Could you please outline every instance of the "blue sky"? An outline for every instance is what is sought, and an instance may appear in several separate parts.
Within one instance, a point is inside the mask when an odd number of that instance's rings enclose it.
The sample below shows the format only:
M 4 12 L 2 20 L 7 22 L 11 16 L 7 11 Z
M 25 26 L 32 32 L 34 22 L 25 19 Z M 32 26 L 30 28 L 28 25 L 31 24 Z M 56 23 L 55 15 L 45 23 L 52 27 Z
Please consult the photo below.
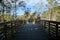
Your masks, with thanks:
M 19 0 L 21 1 L 25 1 L 26 5 L 26 8 L 30 8 L 30 13 L 33 13 L 35 11 L 39 14 L 44 11 L 48 9 L 48 7 L 46 5 L 48 4 L 47 0 Z M 18 15 L 23 15 L 24 14 L 24 10 L 22 10 L 22 7 L 19 7 L 17 11 Z
M 19 7 L 18 4 L 19 2 L 24 1 L 24 3 L 26 7 L 24 8 L 29 8 L 29 11 L 31 14 L 36 11 L 37 14 L 40 14 L 45 11 L 49 9 L 48 8 L 51 6 L 47 6 L 48 4 L 47 0 L 18 0 L 16 4 L 17 4 L 16 7 L 17 5 L 17 10 L 16 11 L 17 15 L 23 15 L 25 10 L 27 10 L 22 7 Z M 11 0 L 7 0 L 12 4 L 11 11 L 12 14 L 15 10 L 14 9 L 14 3 L 11 3 Z M 57 1 L 59 4 L 57 5 L 60 5 L 60 0 L 57 0 Z M 5 0 L 3 1 L 6 3 L 7 3 Z M 53 2 L 53 4 L 54 4 L 54 3 Z M 1 8 L 1 7 L 0 6 L 0 8 Z

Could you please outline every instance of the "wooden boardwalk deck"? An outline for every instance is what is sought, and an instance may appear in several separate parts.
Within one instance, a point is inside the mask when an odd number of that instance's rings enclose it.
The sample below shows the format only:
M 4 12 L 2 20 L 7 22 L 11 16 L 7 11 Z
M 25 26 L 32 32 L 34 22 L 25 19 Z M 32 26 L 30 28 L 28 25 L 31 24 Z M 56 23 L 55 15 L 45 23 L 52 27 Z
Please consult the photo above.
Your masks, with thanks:
M 17 33 L 15 35 L 14 40 L 48 40 L 48 36 L 46 32 L 43 30 L 42 31 L 38 25 L 31 24 L 28 24 L 24 25 L 21 29 L 19 28 L 17 29 Z

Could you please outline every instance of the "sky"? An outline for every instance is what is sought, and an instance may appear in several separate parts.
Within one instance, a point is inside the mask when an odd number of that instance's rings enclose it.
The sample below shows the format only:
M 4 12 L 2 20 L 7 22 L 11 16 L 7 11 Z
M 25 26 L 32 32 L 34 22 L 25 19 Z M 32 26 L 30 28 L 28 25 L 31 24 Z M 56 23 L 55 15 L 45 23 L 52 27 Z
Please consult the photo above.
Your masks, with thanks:
M 25 1 L 26 5 L 26 8 L 31 8 L 29 9 L 30 13 L 32 13 L 36 11 L 37 13 L 38 14 L 39 14 L 48 9 L 48 7 L 46 5 L 48 4 L 47 0 L 19 0 L 21 1 Z M 24 14 L 24 10 L 21 10 L 24 8 L 19 7 L 17 11 L 18 15 L 23 15 Z
M 47 0 L 19 0 L 16 2 L 17 10 L 16 10 L 17 15 L 23 15 L 25 13 L 25 10 L 27 10 L 27 7 L 29 11 L 32 14 L 32 13 L 36 12 L 37 14 L 40 14 L 43 13 L 44 11 L 48 10 L 49 6 L 48 6 L 48 1 Z M 18 5 L 19 2 L 24 1 L 25 8 L 24 7 L 20 7 Z M 13 13 L 15 11 L 14 9 L 14 3 L 11 3 L 12 4 L 12 7 L 11 7 L 11 13 Z M 59 3 L 58 5 L 60 5 L 60 0 L 57 0 L 57 2 Z M 5 4 L 8 3 L 4 0 Z M 9 2 L 11 2 L 11 0 L 8 0 Z M 53 3 L 54 4 L 54 2 Z M 1 7 L 0 8 L 1 8 Z M 0 10 L 1 10 L 1 9 Z

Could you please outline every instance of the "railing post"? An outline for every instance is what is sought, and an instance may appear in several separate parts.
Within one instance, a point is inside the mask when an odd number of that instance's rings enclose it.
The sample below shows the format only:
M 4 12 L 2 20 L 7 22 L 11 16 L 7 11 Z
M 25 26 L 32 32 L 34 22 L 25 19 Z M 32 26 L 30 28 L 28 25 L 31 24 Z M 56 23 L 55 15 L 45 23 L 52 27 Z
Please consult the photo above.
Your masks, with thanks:
M 13 24 L 11 20 L 11 38 L 13 38 L 13 32 L 14 28 L 13 30 Z
M 42 19 L 40 25 L 43 30 L 43 21 Z
M 5 22 L 4 24 L 4 30 L 5 40 L 7 40 L 7 26 Z
M 58 36 L 58 24 L 56 24 L 56 40 Z
M 13 23 L 16 27 L 16 20 L 14 20 Z
M 50 20 L 48 23 L 48 32 L 50 38 Z
M 44 21 L 42 21 L 42 26 L 44 31 Z
M 46 21 L 44 21 L 44 31 L 46 26 Z

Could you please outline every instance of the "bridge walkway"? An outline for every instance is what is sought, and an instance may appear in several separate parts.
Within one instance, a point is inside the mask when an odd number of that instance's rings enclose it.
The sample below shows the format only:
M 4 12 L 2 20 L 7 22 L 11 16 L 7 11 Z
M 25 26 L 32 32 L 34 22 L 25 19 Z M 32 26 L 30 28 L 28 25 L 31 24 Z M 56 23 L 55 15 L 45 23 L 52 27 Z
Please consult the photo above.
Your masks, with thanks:
M 46 32 L 43 30 L 41 30 L 40 26 L 33 24 L 27 24 L 25 25 L 21 28 L 16 27 L 18 28 L 16 28 L 16 33 L 14 37 L 14 40 L 48 40 L 48 36 Z

